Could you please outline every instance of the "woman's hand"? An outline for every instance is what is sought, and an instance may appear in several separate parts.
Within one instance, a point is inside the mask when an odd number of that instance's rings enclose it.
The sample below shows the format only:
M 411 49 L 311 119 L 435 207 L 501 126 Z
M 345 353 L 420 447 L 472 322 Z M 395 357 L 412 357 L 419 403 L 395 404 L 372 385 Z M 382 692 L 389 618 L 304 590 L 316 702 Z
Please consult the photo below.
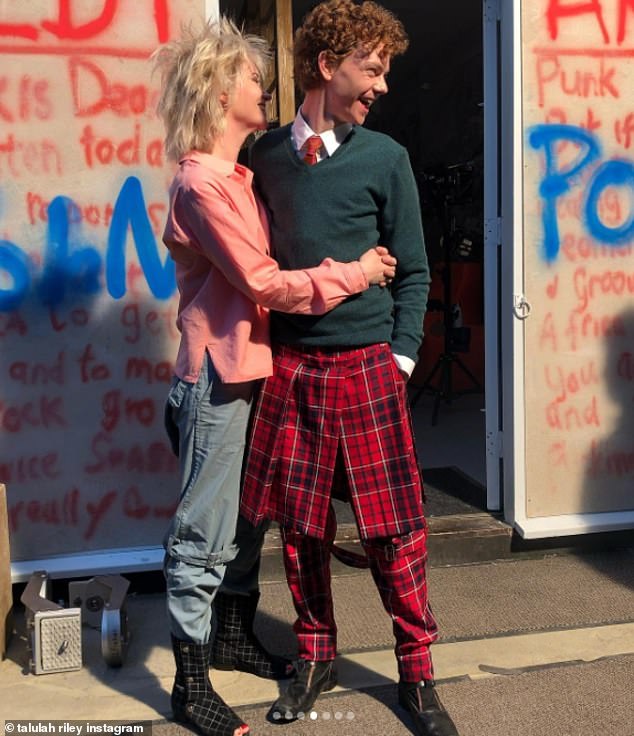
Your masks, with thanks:
M 369 284 L 377 284 L 381 286 L 389 285 L 392 281 L 395 275 L 395 270 L 397 261 L 394 257 L 390 255 L 388 249 L 382 246 L 377 245 L 364 253 L 359 260 Z

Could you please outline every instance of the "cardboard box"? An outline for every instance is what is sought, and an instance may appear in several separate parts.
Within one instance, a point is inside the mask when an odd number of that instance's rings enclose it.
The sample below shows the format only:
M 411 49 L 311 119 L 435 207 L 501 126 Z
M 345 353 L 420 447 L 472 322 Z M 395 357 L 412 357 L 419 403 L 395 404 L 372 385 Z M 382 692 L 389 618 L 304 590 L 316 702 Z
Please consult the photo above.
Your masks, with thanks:
M 4 659 L 7 650 L 8 640 L 11 630 L 12 595 L 8 517 L 5 485 L 0 484 L 0 659 Z

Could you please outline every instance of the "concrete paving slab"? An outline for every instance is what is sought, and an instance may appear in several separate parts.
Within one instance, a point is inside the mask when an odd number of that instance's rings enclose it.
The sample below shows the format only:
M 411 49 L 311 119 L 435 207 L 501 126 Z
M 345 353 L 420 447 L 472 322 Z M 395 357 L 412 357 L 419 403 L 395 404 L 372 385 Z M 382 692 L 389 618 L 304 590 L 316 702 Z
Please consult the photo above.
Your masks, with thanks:
M 444 681 L 467 677 L 471 682 L 529 671 L 573 661 L 590 661 L 634 652 L 634 586 L 632 582 L 632 551 L 605 554 L 431 569 L 430 584 L 435 608 L 446 638 L 433 647 L 437 676 Z M 80 671 L 36 676 L 28 673 L 25 639 L 19 635 L 12 638 L 8 659 L 0 663 L 0 718 L 101 719 L 154 720 L 167 717 L 174 669 L 168 635 L 163 594 L 129 595 L 128 601 L 132 640 L 126 664 L 120 669 L 109 668 L 101 658 L 99 632 L 84 628 L 84 666 Z M 340 693 L 380 687 L 396 679 L 391 626 L 366 572 L 335 578 L 333 585 L 340 632 L 341 670 Z M 294 654 L 294 640 L 290 625 L 294 615 L 285 581 L 264 584 L 257 628 L 270 647 Z M 214 684 L 228 701 L 238 706 L 255 703 L 268 704 L 278 696 L 278 684 L 236 673 L 213 673 Z
M 159 643 L 146 649 L 142 660 L 137 656 L 120 669 L 109 668 L 100 660 L 98 633 L 91 630 L 84 653 L 86 666 L 80 671 L 35 676 L 24 672 L 17 661 L 7 660 L 0 665 L 0 717 L 6 719 L 106 719 L 114 717 L 124 720 L 155 720 L 169 715 L 169 696 L 173 675 L 173 661 L 167 646 Z M 634 654 L 634 623 L 551 632 L 547 632 L 437 644 L 434 648 L 436 675 L 439 681 L 464 677 L 475 679 L 506 674 L 517 674 L 532 668 L 575 661 L 592 661 L 608 656 Z M 338 658 L 339 683 L 336 691 L 357 690 L 383 685 L 398 679 L 394 655 L 388 649 L 347 654 Z M 280 691 L 279 684 L 242 673 L 213 672 L 213 684 L 229 704 L 234 706 L 274 702 Z
M 463 736 L 634 736 L 632 714 L 634 706 L 631 684 L 634 680 L 634 655 L 603 659 L 589 663 L 560 665 L 534 670 L 518 675 L 439 683 L 438 690 L 445 705 Z M 238 713 L 250 725 L 252 735 L 261 736 L 399 736 L 412 733 L 410 718 L 397 704 L 396 688 L 392 684 L 364 690 L 322 695 L 314 706 L 315 717 L 281 726 L 266 721 L 267 707 L 238 707 Z M 171 723 L 154 725 L 154 736 L 187 736 L 190 732 Z

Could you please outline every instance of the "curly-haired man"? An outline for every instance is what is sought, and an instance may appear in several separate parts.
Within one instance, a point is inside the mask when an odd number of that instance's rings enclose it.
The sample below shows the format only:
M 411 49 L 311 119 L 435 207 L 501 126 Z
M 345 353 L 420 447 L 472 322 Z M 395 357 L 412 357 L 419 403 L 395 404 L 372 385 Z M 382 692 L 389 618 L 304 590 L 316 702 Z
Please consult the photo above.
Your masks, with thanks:
M 273 313 L 274 375 L 265 382 L 256 409 L 243 489 L 242 512 L 253 524 L 270 517 L 280 523 L 287 578 L 298 617 L 295 625 L 300 657 L 296 674 L 286 692 L 274 704 L 271 716 L 282 723 L 310 710 L 320 693 L 335 686 L 336 629 L 330 581 L 330 555 L 337 527 L 331 497 L 344 494 L 352 505 L 371 573 L 393 625 L 399 674 L 399 702 L 412 714 L 417 732 L 423 736 L 457 736 L 456 728 L 436 695 L 430 646 L 437 637 L 437 628 L 428 601 L 425 569 L 426 539 L 422 486 L 407 404 L 406 382 L 417 358 L 430 279 L 423 237 L 417 192 L 406 150 L 390 138 L 362 127 L 372 104 L 386 92 L 391 58 L 405 51 L 409 42 L 400 21 L 384 8 L 369 1 L 326 0 L 307 16 L 295 37 L 295 77 L 306 95 L 295 121 L 262 137 L 251 150 L 255 181 L 270 210 L 273 249 L 283 269 L 307 268 L 329 255 L 344 261 L 355 257 L 360 244 L 380 242 L 397 258 L 396 274 L 390 289 L 373 288 L 346 300 L 327 315 L 319 317 Z

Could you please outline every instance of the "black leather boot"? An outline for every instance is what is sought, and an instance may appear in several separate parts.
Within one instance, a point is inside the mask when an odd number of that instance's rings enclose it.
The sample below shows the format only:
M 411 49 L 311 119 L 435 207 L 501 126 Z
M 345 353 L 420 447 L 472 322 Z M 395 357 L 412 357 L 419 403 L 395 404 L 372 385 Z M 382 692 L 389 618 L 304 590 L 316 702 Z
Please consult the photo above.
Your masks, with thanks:
M 414 721 L 416 732 L 421 736 L 460 736 L 452 720 L 442 704 L 436 691 L 432 680 L 423 680 L 419 682 L 408 682 L 400 681 L 398 687 L 399 704 L 408 710 Z
M 287 678 L 293 674 L 294 669 L 291 661 L 268 652 L 257 638 L 253 626 L 260 594 L 256 591 L 247 596 L 218 593 L 214 600 L 214 611 L 217 621 L 217 627 L 211 653 L 211 664 L 215 669 L 243 671 L 264 678 L 276 680 Z
M 171 702 L 174 719 L 196 729 L 200 733 L 206 736 L 232 736 L 237 728 L 247 726 L 213 689 L 209 677 L 209 644 L 202 645 L 176 639 L 172 635 L 172 646 L 176 664 L 176 674 L 171 697 Z
M 300 713 L 307 714 L 310 710 L 321 692 L 333 689 L 337 683 L 337 676 L 333 661 L 318 662 L 303 660 L 299 660 L 296 667 L 297 672 L 285 693 L 274 703 L 269 712 L 269 718 L 276 722 L 282 723 L 297 719 Z

